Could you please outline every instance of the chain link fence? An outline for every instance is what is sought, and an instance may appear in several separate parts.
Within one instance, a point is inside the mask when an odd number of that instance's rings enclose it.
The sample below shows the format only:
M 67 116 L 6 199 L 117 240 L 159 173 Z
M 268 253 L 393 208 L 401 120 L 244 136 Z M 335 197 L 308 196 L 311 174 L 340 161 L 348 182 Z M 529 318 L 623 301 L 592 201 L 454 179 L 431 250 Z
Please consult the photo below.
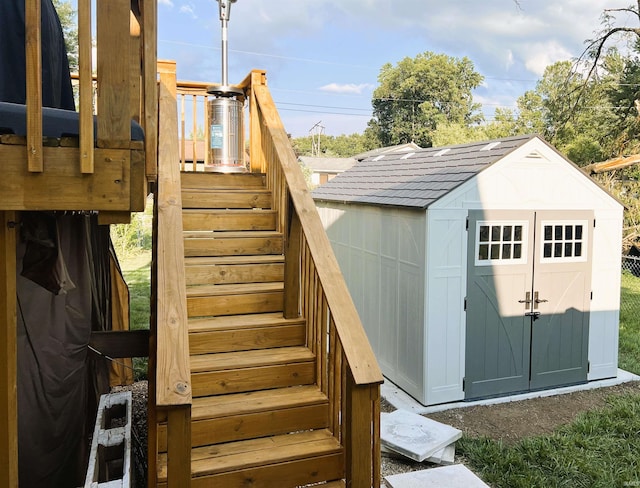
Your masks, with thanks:
M 621 316 L 640 318 L 640 256 L 622 255 L 622 274 L 620 310 Z

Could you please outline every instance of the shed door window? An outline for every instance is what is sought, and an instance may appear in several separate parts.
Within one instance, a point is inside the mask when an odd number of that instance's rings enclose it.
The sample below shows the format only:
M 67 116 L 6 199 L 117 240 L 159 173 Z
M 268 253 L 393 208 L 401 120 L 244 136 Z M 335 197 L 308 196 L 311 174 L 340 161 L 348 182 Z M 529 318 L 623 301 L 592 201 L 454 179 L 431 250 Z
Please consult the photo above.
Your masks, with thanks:
M 524 221 L 520 222 L 508 221 L 477 221 L 476 241 L 476 265 L 513 264 L 521 264 L 526 262 L 526 239 L 528 222 Z
M 541 227 L 543 233 L 542 246 L 542 261 L 558 261 L 565 262 L 586 260 L 587 225 L 587 221 L 543 221 Z

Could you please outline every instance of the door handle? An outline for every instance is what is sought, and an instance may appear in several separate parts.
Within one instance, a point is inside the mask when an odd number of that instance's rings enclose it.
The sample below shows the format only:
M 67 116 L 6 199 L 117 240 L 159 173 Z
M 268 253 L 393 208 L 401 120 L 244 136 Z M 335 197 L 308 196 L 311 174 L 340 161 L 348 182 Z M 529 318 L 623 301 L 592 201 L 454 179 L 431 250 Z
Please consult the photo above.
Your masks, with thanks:
M 537 290 L 534 294 L 534 308 L 537 308 L 537 305 L 541 303 L 546 303 L 549 301 L 546 299 L 540 299 L 539 297 L 539 293 Z
M 524 300 L 518 300 L 518 303 L 524 303 L 525 305 L 525 309 L 528 309 L 530 304 L 531 304 L 531 292 L 527 291 L 529 292 L 526 292 L 526 295 Z

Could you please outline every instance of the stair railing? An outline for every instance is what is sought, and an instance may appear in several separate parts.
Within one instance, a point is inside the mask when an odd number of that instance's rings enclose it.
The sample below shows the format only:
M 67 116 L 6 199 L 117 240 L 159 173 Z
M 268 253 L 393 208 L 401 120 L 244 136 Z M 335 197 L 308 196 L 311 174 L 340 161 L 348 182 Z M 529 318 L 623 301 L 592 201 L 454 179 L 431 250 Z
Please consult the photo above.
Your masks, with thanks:
M 188 326 L 184 261 L 181 190 L 178 160 L 176 89 L 176 71 L 175 62 L 160 62 L 157 67 L 160 74 L 159 99 L 159 120 L 158 173 L 154 204 L 153 252 L 152 269 L 152 315 L 150 337 L 149 375 L 152 379 L 149 383 L 149 414 L 148 418 L 149 474 L 150 486 L 154 486 L 157 470 L 157 421 L 167 421 L 167 487 L 189 487 L 191 472 L 191 406 L 192 402 L 188 337 Z
M 296 158 L 267 86 L 264 71 L 255 71 L 249 76 L 252 80 L 249 91 L 251 114 L 251 169 L 266 173 L 267 186 L 273 191 L 275 208 L 280 216 L 279 229 L 284 233 L 286 242 L 285 277 L 285 314 L 288 318 L 302 316 L 307 319 L 307 345 L 316 353 L 316 377 L 318 385 L 328 397 L 331 406 L 330 429 L 346 448 L 346 469 L 345 476 L 347 487 L 380 487 L 380 454 L 379 433 L 381 372 L 367 338 Z

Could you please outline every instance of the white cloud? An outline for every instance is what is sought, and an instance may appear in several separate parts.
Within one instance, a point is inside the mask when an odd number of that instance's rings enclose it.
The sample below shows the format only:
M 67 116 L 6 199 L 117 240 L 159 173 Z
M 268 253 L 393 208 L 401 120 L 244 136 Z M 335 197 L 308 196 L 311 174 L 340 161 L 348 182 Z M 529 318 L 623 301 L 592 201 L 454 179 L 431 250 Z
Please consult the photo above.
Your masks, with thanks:
M 360 84 L 345 84 L 331 83 L 318 88 L 322 91 L 333 93 L 341 94 L 345 94 L 360 95 L 365 90 L 373 88 L 373 85 L 368 83 Z
M 173 7 L 174 5 L 172 1 L 170 0 L 158 0 L 158 3 L 162 5 L 167 5 L 165 6 Z
M 197 19 L 197 15 L 195 13 L 193 6 L 188 4 L 185 4 L 180 7 L 179 13 L 183 13 L 189 15 L 194 19 Z
M 525 67 L 531 72 L 539 76 L 543 75 L 546 67 L 558 61 L 568 60 L 574 57 L 564 46 L 555 41 L 531 44 L 526 47 L 527 54 L 525 54 Z

